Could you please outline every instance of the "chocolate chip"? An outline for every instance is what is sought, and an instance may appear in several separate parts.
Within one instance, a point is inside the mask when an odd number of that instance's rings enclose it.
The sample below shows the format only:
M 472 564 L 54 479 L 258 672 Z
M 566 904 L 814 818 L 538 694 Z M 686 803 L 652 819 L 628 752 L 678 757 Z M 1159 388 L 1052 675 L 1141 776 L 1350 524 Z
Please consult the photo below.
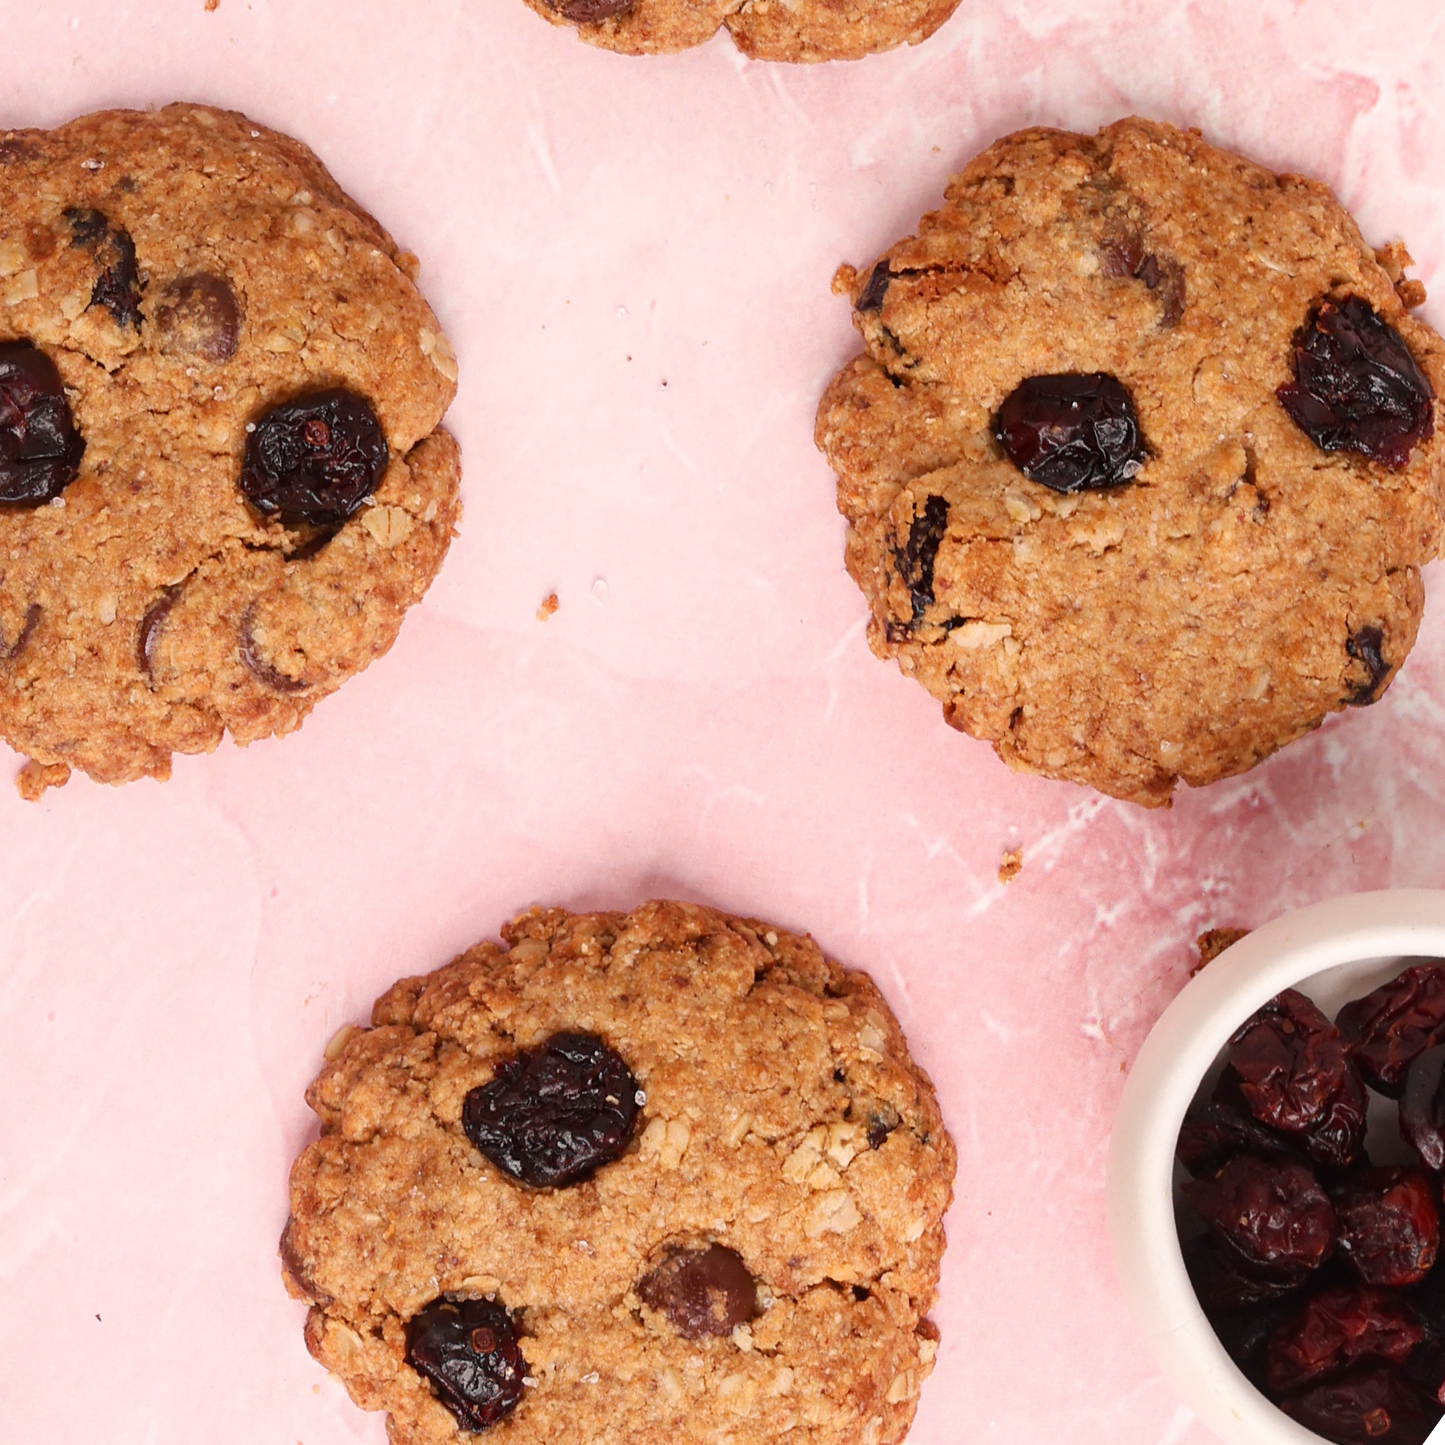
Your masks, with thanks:
M 72 228 L 72 245 L 94 250 L 103 269 L 93 286 L 90 306 L 100 305 L 108 310 L 118 325 L 138 330 L 141 325 L 141 286 L 134 243 L 128 232 L 119 227 L 112 227 L 104 213 L 92 208 L 69 208 L 63 213 Z
M 1367 681 L 1353 685 L 1344 701 L 1351 706 L 1366 706 L 1378 700 L 1383 684 L 1391 669 L 1391 665 L 1383 656 L 1383 630 L 1375 626 L 1366 626 L 1346 640 L 1346 651 L 1351 658 L 1363 664 L 1368 674 Z
M 463 1130 L 479 1152 L 510 1176 L 533 1187 L 562 1187 L 578 1183 L 625 1152 L 636 1124 L 638 1083 L 622 1058 L 598 1037 L 589 1034 L 558 1033 L 537 1049 L 519 1053 L 499 1063 L 492 1081 L 467 1093 L 462 1114 Z
M 26 611 L 24 619 L 14 641 L 8 644 L 4 642 L 3 633 L 0 633 L 0 662 L 10 662 L 20 655 L 27 644 L 41 618 L 42 610 L 39 604 L 31 604 Z
M 1137 413 L 1128 390 L 1114 377 L 1104 373 L 1068 374 L 1027 377 L 1004 401 L 994 419 L 994 434 L 1010 460 L 1024 475 L 1061 493 L 1114 488 L 1133 480 L 1150 454 L 1141 434 Z
M 454 1299 L 444 1296 L 422 1308 L 406 1325 L 406 1362 L 424 1376 L 463 1430 L 477 1432 L 488 1428 L 513 1410 L 522 1396 L 526 1366 L 510 1316 L 502 1306 L 486 1299 Z
M 304 1262 L 296 1248 L 293 1235 L 296 1220 L 289 1215 L 279 1243 L 278 1251 L 284 1272 L 298 1294 L 317 1305 L 330 1305 L 333 1299 L 317 1286 L 307 1270 Z
M 76 476 L 85 445 L 75 428 L 59 373 L 50 358 L 26 340 L 0 344 L 0 502 L 37 504 L 57 497 Z
M 255 423 L 247 438 L 240 480 L 241 489 L 256 510 L 289 526 L 332 526 L 346 521 L 374 491 L 388 463 L 387 443 L 375 415 L 365 400 L 343 389 L 329 389 L 300 397 L 274 407 Z
M 225 362 L 234 354 L 239 336 L 240 317 L 235 295 L 229 283 L 222 277 L 206 271 L 179 277 L 171 283 L 153 312 L 158 344 L 162 350 L 213 363 Z
M 302 679 L 294 678 L 281 672 L 261 656 L 253 632 L 254 606 L 253 602 L 244 612 L 238 629 L 239 639 L 239 653 L 244 666 L 263 684 L 275 691 L 283 693 L 293 693 L 306 690 L 311 684 Z
M 595 23 L 627 14 L 633 7 L 634 0 L 546 0 L 547 4 L 559 15 L 575 24 Z
M 886 257 L 877 262 L 857 302 L 856 309 L 859 313 L 875 312 L 881 310 L 885 295 L 892 277 Z
M 141 671 L 150 677 L 153 672 L 153 655 L 156 642 L 168 616 L 180 596 L 181 586 L 165 588 L 160 598 L 149 607 L 143 615 L 137 634 L 136 651 L 137 663 Z
M 900 575 L 909 589 L 912 609 L 912 623 L 916 624 L 934 601 L 934 572 L 938 550 L 947 528 L 948 516 L 948 502 L 943 496 L 931 495 L 926 500 L 922 511 L 915 514 L 906 544 L 901 548 L 894 548 L 894 559 Z
M 886 1119 L 874 1114 L 870 1119 L 867 1132 L 867 1140 L 870 1150 L 876 1150 L 883 1144 L 896 1125 L 891 1125 Z
M 1174 259 L 1146 251 L 1142 235 L 1135 231 L 1113 231 L 1102 237 L 1099 246 L 1105 276 L 1114 279 L 1138 279 L 1151 291 L 1157 291 L 1161 308 L 1160 325 L 1167 328 L 1177 325 L 1182 316 L 1185 302 L 1185 284 L 1183 266 Z
M 689 1339 L 729 1335 L 736 1326 L 747 1322 L 756 1313 L 756 1283 L 740 1256 L 731 1249 L 715 1244 L 701 1250 L 683 1250 L 672 1254 L 636 1284 L 636 1292 L 644 1304 L 664 1314 L 678 1333 Z
M 1276 395 L 1291 419 L 1324 451 L 1350 450 L 1397 471 L 1407 465 L 1413 447 L 1433 434 L 1433 388 L 1398 332 L 1362 298 L 1351 295 L 1338 302 L 1320 301 L 1293 339 L 1295 380 L 1277 388 Z

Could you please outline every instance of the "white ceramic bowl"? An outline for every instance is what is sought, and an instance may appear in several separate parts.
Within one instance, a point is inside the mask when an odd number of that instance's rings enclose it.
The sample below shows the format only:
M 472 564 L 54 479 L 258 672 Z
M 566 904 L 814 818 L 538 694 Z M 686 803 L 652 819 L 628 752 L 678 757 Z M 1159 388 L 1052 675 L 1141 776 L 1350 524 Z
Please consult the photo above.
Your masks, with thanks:
M 1175 1224 L 1173 1193 L 1175 1144 L 1186 1109 L 1234 1030 L 1266 1001 L 1289 986 L 1309 995 L 1331 1018 L 1342 1004 L 1394 976 L 1408 959 L 1445 958 L 1445 890 L 1400 890 L 1352 895 L 1311 906 L 1265 924 L 1219 956 L 1190 981 L 1151 1030 L 1131 1070 L 1116 1114 L 1108 1160 L 1107 1201 L 1110 1236 L 1118 1275 L 1134 1319 L 1165 1376 L 1199 1418 L 1230 1445 L 1320 1445 L 1321 1437 L 1290 1420 L 1250 1384 L 1226 1354 L 1206 1319 L 1187 1277 Z

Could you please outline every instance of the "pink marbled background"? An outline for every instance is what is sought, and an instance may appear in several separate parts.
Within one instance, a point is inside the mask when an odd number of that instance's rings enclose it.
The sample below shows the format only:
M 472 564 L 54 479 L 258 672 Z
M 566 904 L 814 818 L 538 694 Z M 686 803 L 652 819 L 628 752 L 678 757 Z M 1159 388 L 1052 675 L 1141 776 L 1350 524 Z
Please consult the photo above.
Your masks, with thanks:
M 625 906 L 652 894 L 680 894 L 811 930 L 834 956 L 875 972 L 939 1087 L 961 1160 L 938 1318 L 945 1340 L 912 1441 L 1202 1445 L 1210 1438 L 1152 1369 L 1116 1290 L 1103 1228 L 1103 1157 L 1123 1069 L 1187 970 L 1193 933 L 1356 888 L 1445 883 L 1445 610 L 1436 603 L 1401 679 L 1377 708 L 1340 718 L 1256 772 L 1152 814 L 1005 771 L 988 749 L 949 731 L 929 697 L 866 652 L 861 599 L 843 572 L 831 476 L 810 442 L 816 396 L 854 346 L 846 306 L 827 290 L 837 262 L 866 263 L 940 197 L 947 173 L 1001 132 L 1036 121 L 1087 129 L 1132 110 L 1202 127 L 1210 138 L 1334 183 L 1374 242 L 1405 235 L 1427 284 L 1445 284 L 1444 22 L 1431 0 L 1095 0 L 972 0 L 922 49 L 812 70 L 746 64 L 723 39 L 681 57 L 636 62 L 588 50 L 511 0 L 226 0 L 211 14 L 196 0 L 2 0 L 0 124 L 50 125 L 92 108 L 190 97 L 233 106 L 305 139 L 423 261 L 423 281 L 461 356 L 463 387 L 450 419 L 465 448 L 467 517 L 444 574 L 391 653 L 286 740 L 179 762 L 172 782 L 108 790 L 79 778 L 35 807 L 0 788 L 0 1438 L 119 1445 L 378 1445 L 384 1432 L 310 1362 L 274 1264 L 288 1162 L 311 1128 L 301 1096 L 328 1036 L 397 975 L 431 968 L 532 901 Z M 1023 845 L 1024 874 L 1005 890 L 995 879 L 1001 848 Z M 562 609 L 544 625 L 533 614 L 554 588 Z

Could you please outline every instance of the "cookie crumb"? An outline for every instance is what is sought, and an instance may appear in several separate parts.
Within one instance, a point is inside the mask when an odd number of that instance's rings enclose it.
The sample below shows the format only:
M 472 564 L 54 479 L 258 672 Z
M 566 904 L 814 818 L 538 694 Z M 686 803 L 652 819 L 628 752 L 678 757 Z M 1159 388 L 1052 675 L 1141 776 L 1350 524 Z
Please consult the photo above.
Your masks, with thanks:
M 560 605 L 557 593 L 554 591 L 547 596 L 536 613 L 537 621 L 547 622 L 558 610 Z
M 1023 851 L 1022 847 L 1003 850 L 1001 856 L 998 871 L 999 882 L 1005 885 L 1012 881 L 1021 871 L 1023 866 Z
M 207 12 L 213 12 L 219 8 L 220 0 L 204 0 L 204 7 Z
M 1216 957 L 1248 934 L 1251 930 L 1233 927 L 1212 928 L 1200 934 L 1195 942 L 1199 953 L 1199 961 L 1191 970 L 1191 977 L 1199 972 Z
M 16 785 L 21 797 L 28 802 L 38 801 L 49 788 L 64 786 L 71 776 L 71 769 L 65 764 L 42 764 L 32 759 L 27 762 L 16 777 Z

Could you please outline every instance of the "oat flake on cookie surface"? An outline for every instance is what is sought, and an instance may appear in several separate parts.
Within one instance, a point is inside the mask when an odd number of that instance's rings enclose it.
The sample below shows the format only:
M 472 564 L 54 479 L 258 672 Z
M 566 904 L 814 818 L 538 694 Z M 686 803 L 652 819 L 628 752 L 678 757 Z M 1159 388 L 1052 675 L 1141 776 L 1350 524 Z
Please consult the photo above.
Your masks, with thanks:
M 952 14 L 960 0 L 526 0 L 532 8 L 555 24 L 575 27 L 583 40 L 600 47 L 633 55 L 674 52 L 704 43 L 725 26 L 740 51 L 754 59 L 789 62 L 809 62 L 855 59 L 907 43 L 916 45 L 934 33 Z
M 810 938 L 689 904 L 655 902 L 625 914 L 533 909 L 435 974 L 400 981 L 375 1004 L 371 1029 L 342 1031 L 307 1096 L 323 1132 L 295 1161 L 281 1259 L 289 1292 L 310 1302 L 306 1343 L 362 1407 L 387 1411 L 394 1445 L 459 1445 L 479 1429 L 499 1440 L 550 1442 L 798 1441 L 814 1445 L 889 1445 L 905 1435 L 938 1344 L 930 1321 L 956 1158 L 930 1086 L 871 979 L 827 960 Z M 550 1133 L 548 1113 L 592 1090 Z
M 1000 139 L 950 182 L 944 206 L 866 271 L 841 270 L 834 286 L 850 293 L 866 351 L 836 376 L 820 405 L 816 439 L 838 474 L 838 503 L 849 524 L 846 564 L 870 603 L 869 644 L 940 698 L 949 723 L 991 743 L 1008 764 L 1151 806 L 1166 803 L 1179 779 L 1196 786 L 1242 772 L 1343 706 L 1376 701 L 1412 647 L 1424 602 L 1420 571 L 1440 546 L 1442 459 L 1437 400 L 1445 374 L 1441 338 L 1410 311 L 1425 298 L 1399 242 L 1375 253 L 1325 185 L 1270 171 L 1167 125 L 1130 118 L 1089 137 L 1038 128 Z
M 79 768 L 106 783 L 168 775 L 172 753 L 210 751 L 227 731 L 241 744 L 296 728 L 315 703 L 389 648 L 408 609 L 440 568 L 458 516 L 459 449 L 439 424 L 456 388 L 456 358 L 414 282 L 415 260 L 343 192 L 306 146 L 233 113 L 182 103 L 154 112 L 99 112 L 55 129 L 0 132 L 0 736 L 31 758 L 18 782 L 31 798 Z

